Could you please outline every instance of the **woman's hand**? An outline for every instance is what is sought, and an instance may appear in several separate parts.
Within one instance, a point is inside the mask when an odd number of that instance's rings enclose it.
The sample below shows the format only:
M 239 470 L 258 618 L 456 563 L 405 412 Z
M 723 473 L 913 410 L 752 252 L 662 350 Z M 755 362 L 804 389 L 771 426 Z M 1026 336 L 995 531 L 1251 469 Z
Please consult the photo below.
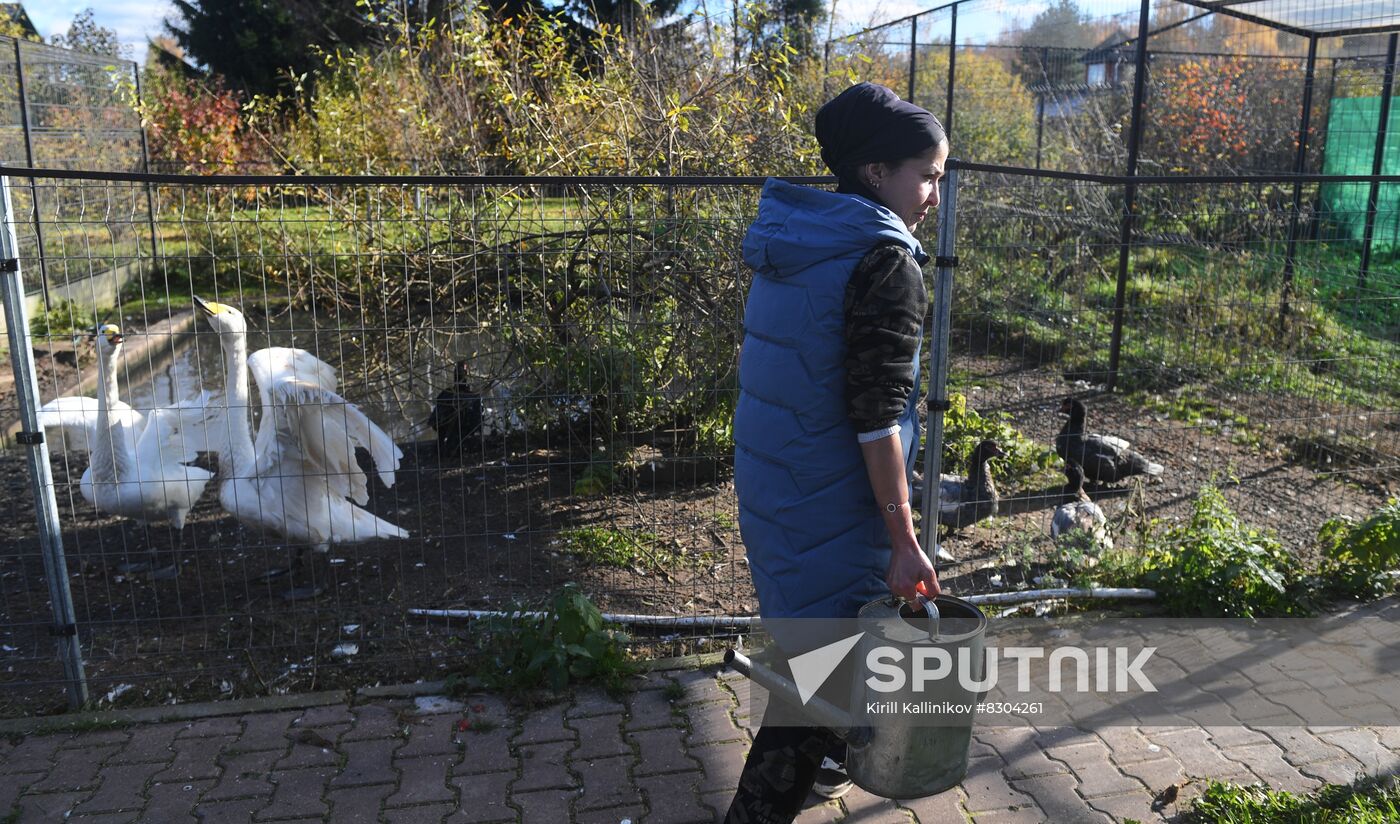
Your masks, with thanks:
M 891 592 L 898 597 L 908 601 L 916 600 L 916 594 L 923 594 L 929 598 L 934 598 L 942 591 L 933 566 L 916 541 L 909 540 L 905 541 L 895 540 L 885 580 Z

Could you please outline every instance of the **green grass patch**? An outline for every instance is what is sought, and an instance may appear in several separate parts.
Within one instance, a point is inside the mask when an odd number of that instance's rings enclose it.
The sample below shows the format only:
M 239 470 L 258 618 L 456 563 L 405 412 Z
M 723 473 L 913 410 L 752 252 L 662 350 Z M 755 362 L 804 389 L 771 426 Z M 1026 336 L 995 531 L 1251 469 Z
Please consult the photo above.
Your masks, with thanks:
M 612 527 L 586 526 L 560 530 L 559 540 L 564 550 L 585 562 L 613 568 L 661 571 L 702 563 L 712 556 L 712 552 L 687 553 L 665 546 L 654 533 Z
M 1182 824 L 1390 824 L 1400 820 L 1400 792 L 1392 777 L 1365 777 L 1349 785 L 1328 784 L 1305 796 L 1257 785 L 1245 786 L 1213 782 L 1181 818 Z

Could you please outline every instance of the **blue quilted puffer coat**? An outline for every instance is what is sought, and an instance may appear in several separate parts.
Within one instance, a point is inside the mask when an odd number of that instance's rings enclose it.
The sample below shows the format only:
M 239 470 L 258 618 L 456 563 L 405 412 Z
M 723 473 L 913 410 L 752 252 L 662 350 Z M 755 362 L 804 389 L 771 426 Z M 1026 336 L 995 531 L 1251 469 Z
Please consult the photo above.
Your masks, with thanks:
M 905 246 L 922 265 L 928 257 L 894 212 L 860 197 L 769 180 L 763 189 L 758 216 L 743 241 L 743 256 L 755 274 L 746 305 L 734 431 L 736 445 L 735 478 L 741 531 L 763 618 L 852 618 L 861 605 L 888 594 L 884 579 L 891 551 L 889 537 L 875 501 L 854 426 L 847 417 L 844 316 L 845 289 L 856 265 L 874 246 L 893 242 Z M 916 409 L 919 381 L 916 373 L 913 393 L 900 421 L 907 468 L 911 471 L 920 433 Z

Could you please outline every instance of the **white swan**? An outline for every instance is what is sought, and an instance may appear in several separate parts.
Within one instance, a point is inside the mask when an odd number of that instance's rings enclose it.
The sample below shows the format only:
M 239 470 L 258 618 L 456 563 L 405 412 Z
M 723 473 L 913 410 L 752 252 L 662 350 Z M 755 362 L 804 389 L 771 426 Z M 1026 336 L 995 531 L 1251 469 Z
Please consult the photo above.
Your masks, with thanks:
M 382 483 L 392 487 L 402 454 L 389 435 L 369 419 L 363 411 L 336 393 L 336 370 L 305 350 L 278 347 L 247 354 L 247 326 L 243 314 L 232 306 L 194 299 L 220 338 L 226 366 L 225 396 L 228 414 L 211 423 L 211 439 L 220 453 L 220 500 L 223 507 L 245 525 L 275 532 L 289 541 L 311 546 L 319 553 L 328 553 L 330 545 L 409 536 L 404 530 L 361 507 L 368 501 L 368 480 L 354 457 L 357 446 L 369 452 Z M 250 369 L 258 386 L 262 410 L 255 441 L 250 428 Z M 287 597 L 312 597 L 321 591 L 315 586 L 289 590 Z
M 61 429 L 70 443 L 84 445 L 89 451 L 89 464 L 80 481 L 81 496 L 100 512 L 127 517 L 143 523 L 154 520 L 169 520 L 181 536 L 186 517 L 214 474 L 185 462 L 194 460 L 204 437 L 199 427 L 203 422 L 207 393 L 200 401 L 171 408 L 155 408 L 144 414 L 118 399 L 117 362 L 123 339 L 120 328 L 113 324 L 103 324 L 95 334 L 99 383 L 97 399 L 69 395 L 49 402 L 40 409 L 39 420 L 44 427 Z M 179 572 L 176 565 L 153 569 L 153 563 L 126 563 L 120 568 L 126 572 L 152 571 L 153 577 L 168 578 Z

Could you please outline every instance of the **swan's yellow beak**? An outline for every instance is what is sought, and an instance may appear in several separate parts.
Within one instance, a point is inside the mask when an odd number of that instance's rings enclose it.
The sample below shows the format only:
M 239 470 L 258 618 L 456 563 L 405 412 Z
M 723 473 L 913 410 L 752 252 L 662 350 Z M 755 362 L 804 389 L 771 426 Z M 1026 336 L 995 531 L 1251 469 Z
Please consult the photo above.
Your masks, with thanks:
M 209 316 L 214 316 L 232 308 L 220 303 L 206 301 L 197 296 L 192 296 L 196 305 Z
M 117 325 L 108 323 L 98 327 L 97 333 L 107 339 L 110 344 L 114 345 L 122 343 L 123 337 L 120 329 Z

